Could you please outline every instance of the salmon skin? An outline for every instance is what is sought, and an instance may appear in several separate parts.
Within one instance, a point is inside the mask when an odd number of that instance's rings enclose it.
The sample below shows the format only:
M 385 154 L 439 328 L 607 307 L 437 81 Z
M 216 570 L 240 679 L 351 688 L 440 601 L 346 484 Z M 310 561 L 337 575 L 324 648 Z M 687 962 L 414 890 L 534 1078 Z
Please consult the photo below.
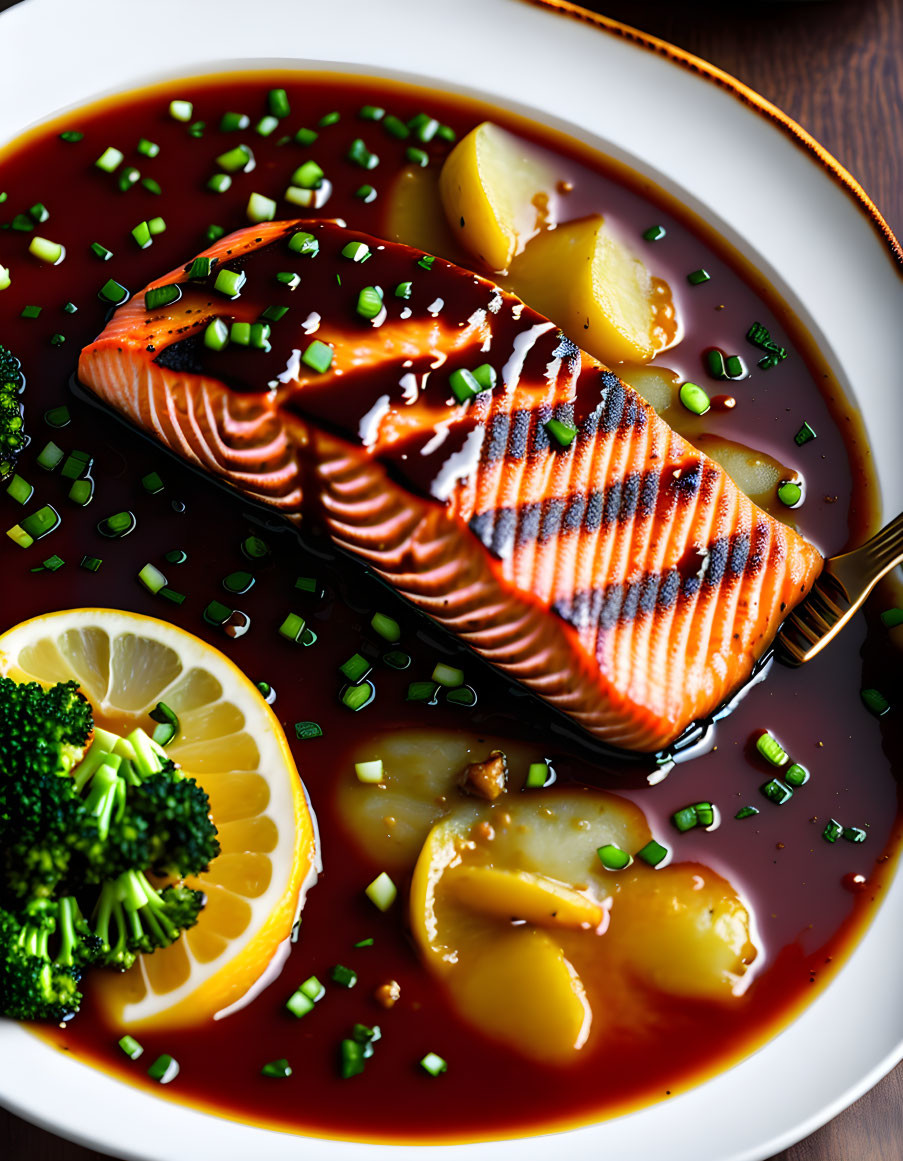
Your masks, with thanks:
M 609 746 L 654 752 L 674 741 L 692 722 L 709 716 L 747 679 L 788 611 L 804 597 L 823 563 L 816 548 L 751 503 L 720 467 L 671 430 L 633 390 L 571 343 L 549 321 L 491 282 L 442 260 L 323 221 L 260 224 L 223 238 L 186 266 L 166 274 L 119 308 L 95 343 L 81 351 L 78 377 L 97 395 L 176 453 L 294 521 L 316 518 L 340 546 L 366 561 L 415 605 Z M 223 350 L 212 349 L 226 331 L 232 339 Z

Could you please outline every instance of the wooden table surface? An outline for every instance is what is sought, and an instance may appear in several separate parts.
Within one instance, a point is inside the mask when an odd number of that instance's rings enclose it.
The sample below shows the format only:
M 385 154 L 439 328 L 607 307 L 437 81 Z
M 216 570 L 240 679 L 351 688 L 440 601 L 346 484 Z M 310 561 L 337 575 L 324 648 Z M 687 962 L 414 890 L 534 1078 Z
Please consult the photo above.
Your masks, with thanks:
M 689 50 L 743 81 L 793 117 L 840 160 L 866 190 L 899 238 L 903 238 L 903 0 L 827 0 L 821 3 L 743 3 L 739 0 L 662 0 L 598 0 L 584 5 Z M 901 1161 L 903 1157 L 903 1068 L 902 1064 L 867 1095 L 814 1135 L 776 1156 L 772 1161 Z M 5 1161 L 104 1161 L 101 1154 L 67 1143 L 0 1110 L 0 1160 Z M 16 1 L 0 0 L 0 12 Z

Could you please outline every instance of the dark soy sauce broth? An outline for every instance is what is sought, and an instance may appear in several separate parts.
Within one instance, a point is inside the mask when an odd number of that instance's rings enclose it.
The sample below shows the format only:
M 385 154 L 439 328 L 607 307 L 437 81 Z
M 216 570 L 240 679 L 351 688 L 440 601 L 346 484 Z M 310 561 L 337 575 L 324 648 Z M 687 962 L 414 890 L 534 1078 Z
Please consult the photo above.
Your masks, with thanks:
M 0 340 L 20 357 L 27 376 L 26 419 L 32 441 L 17 470 L 37 488 L 32 506 L 52 502 L 64 518 L 61 527 L 26 551 L 2 538 L 2 628 L 62 607 L 116 607 L 167 619 L 222 648 L 254 681 L 267 680 L 318 816 L 325 870 L 306 902 L 299 939 L 281 976 L 244 1010 L 207 1028 L 143 1034 L 144 1059 L 129 1063 L 91 1003 L 67 1027 L 46 1033 L 60 1048 L 155 1092 L 234 1118 L 314 1134 L 354 1139 L 413 1141 L 487 1138 L 579 1124 L 674 1095 L 737 1060 L 773 1034 L 832 976 L 883 894 L 898 843 L 901 740 L 891 713 L 876 721 L 861 704 L 859 689 L 872 685 L 899 702 L 899 668 L 886 632 L 860 616 L 831 649 L 799 672 L 775 664 L 714 730 L 714 745 L 650 786 L 655 761 L 608 755 L 409 610 L 360 565 L 341 558 L 311 529 L 302 536 L 196 473 L 70 388 L 79 349 L 102 330 L 108 310 L 96 292 L 112 276 L 133 292 L 205 248 L 208 224 L 239 229 L 251 190 L 279 198 L 294 168 L 313 156 L 334 184 L 321 216 L 344 218 L 352 228 L 384 235 L 390 188 L 410 146 L 357 115 L 361 104 L 379 104 L 404 121 L 425 109 L 461 135 L 488 117 L 548 149 L 571 192 L 562 197 L 562 218 L 604 211 L 673 291 L 685 327 L 681 344 L 656 360 L 715 393 L 728 390 L 738 403 L 696 426 L 773 454 L 805 475 L 807 502 L 790 516 L 827 556 L 865 535 L 877 497 L 860 428 L 826 368 L 756 272 L 644 179 L 606 164 L 578 145 L 496 109 L 380 81 L 320 75 L 251 74 L 177 82 L 77 111 L 24 137 L 0 155 L 3 222 L 43 201 L 51 216 L 36 232 L 67 245 L 66 260 L 52 269 L 26 255 L 30 234 L 4 229 L 0 243 L 14 281 L 0 296 Z M 561 783 L 587 783 L 624 793 L 644 809 L 654 833 L 682 860 L 699 860 L 727 877 L 754 908 L 762 966 L 745 995 L 726 1006 L 649 995 L 649 1027 L 614 1031 L 612 1040 L 570 1068 L 544 1068 L 490 1042 L 456 1017 L 408 943 L 403 905 L 380 915 L 362 891 L 381 868 L 355 846 L 336 810 L 331 786 L 353 747 L 385 730 L 427 726 L 523 738 L 553 762 Z M 376 663 L 374 702 L 357 714 L 341 706 L 339 665 L 374 636 L 368 622 L 377 609 L 398 618 L 413 665 L 403 674 Z M 67 482 L 41 471 L 34 457 L 49 439 L 93 454 L 96 495 L 85 510 L 66 500 Z M 766 801 L 758 789 L 774 772 L 755 752 L 754 737 L 769 728 L 813 776 L 783 808 Z M 474 710 L 405 702 L 408 681 L 428 678 L 437 658 L 461 666 L 480 697 Z M 336 963 L 352 966 L 360 976 L 354 989 L 333 988 L 310 1016 L 296 1021 L 282 1005 L 309 974 L 327 980 Z M 355 1022 L 381 1025 L 382 1036 L 363 1076 L 339 1080 L 337 1047 Z M 242 141 L 253 145 L 257 168 L 219 196 L 205 189 L 218 155 Z M 124 193 L 92 163 L 110 144 L 163 189 L 158 197 L 139 185 Z M 753 373 L 743 382 L 722 384 L 707 378 L 701 352 L 714 345 L 743 355 Z M 722 822 L 716 830 L 678 835 L 668 820 L 673 810 L 706 798 L 718 805 Z M 771 371 L 760 371 L 744 335 L 754 319 L 766 325 L 790 356 Z M 215 597 L 248 613 L 251 631 L 236 641 L 202 621 L 203 607 Z M 269 138 L 253 132 L 271 87 L 285 86 L 293 112 Z M 150 560 L 188 600 L 178 608 L 144 591 L 135 577 Z M 277 628 L 289 610 L 303 614 L 319 638 L 306 650 L 281 639 Z M 147 1078 L 143 1065 L 164 1051 L 179 1059 L 181 1075 L 164 1091 Z M 136 513 L 137 529 L 122 540 L 103 539 L 97 521 L 124 508 Z M 865 843 L 825 843 L 821 832 L 829 817 L 868 830 Z M 241 598 L 224 595 L 220 580 L 238 567 L 256 573 L 257 585 Z M 129 236 L 133 226 L 161 214 L 167 229 L 142 251 Z M 265 537 L 273 555 L 261 564 L 244 560 L 239 545 L 250 532 Z M 358 135 L 381 159 L 367 172 L 346 160 L 348 145 Z M 200 138 L 167 114 L 172 98 L 193 100 Z M 401 1001 L 389 1012 L 377 1005 L 373 991 L 389 978 L 401 983 Z M 247 111 L 252 128 L 227 134 L 217 128 L 223 111 Z M 287 1056 L 293 1076 L 276 1082 L 259 1076 L 265 1061 Z M 43 411 L 66 403 L 73 421 L 59 432 L 43 423 Z M 448 1060 L 448 1073 L 433 1079 L 417 1064 L 431 1050 Z M 297 575 L 316 576 L 326 593 L 318 599 L 293 590 Z M 323 738 L 296 741 L 293 725 L 302 719 L 320 722 Z M 310 148 L 280 139 L 302 125 L 320 134 Z M 139 481 L 153 469 L 164 479 L 164 492 L 149 496 Z M 6 529 L 26 513 L 0 493 Z M 67 562 L 58 572 L 29 572 L 54 552 Z M 805 419 L 819 435 L 799 449 L 792 438 Z M 643 243 L 641 233 L 655 222 L 667 227 L 662 242 Z M 134 152 L 139 136 L 160 143 L 153 160 Z M 436 168 L 450 147 L 436 139 L 425 147 Z M 182 565 L 166 565 L 162 555 L 179 547 L 189 555 Z M 96 574 L 78 566 L 85 553 L 104 559 Z M 686 274 L 702 266 L 712 279 L 690 287 Z M 737 822 L 733 814 L 746 803 L 760 808 L 756 816 Z M 91 254 L 92 241 L 115 252 L 107 263 Z M 367 182 L 378 190 L 372 203 L 354 195 Z M 37 320 L 19 317 L 29 303 L 43 306 Z M 57 137 L 66 128 L 85 133 L 75 144 Z M 318 129 L 320 118 L 335 109 L 340 121 Z M 280 202 L 279 217 L 308 216 Z

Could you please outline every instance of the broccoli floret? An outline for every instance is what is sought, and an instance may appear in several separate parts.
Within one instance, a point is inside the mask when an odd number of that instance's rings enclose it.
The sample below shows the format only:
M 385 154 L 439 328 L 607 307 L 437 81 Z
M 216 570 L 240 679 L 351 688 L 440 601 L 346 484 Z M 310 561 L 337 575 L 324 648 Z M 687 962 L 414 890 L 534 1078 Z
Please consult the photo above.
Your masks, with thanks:
M 0 901 L 8 902 L 10 898 L 48 897 L 69 873 L 76 844 L 88 842 L 97 825 L 84 811 L 68 774 L 84 755 L 93 731 L 92 710 L 74 682 L 61 683 L 46 689 L 38 683 L 20 683 L 8 678 L 0 678 L 0 866 L 3 870 Z
M 43 901 L 27 906 L 20 916 L 0 909 L 0 1012 L 15 1019 L 63 1021 L 78 1011 L 82 1000 L 79 984 L 84 970 L 101 959 L 102 943 L 89 928 L 74 898 L 65 897 L 56 902 Z M 55 942 L 56 952 L 51 954 Z
M 25 382 L 19 360 L 4 347 L 0 345 L 0 482 L 14 470 L 19 454 L 28 442 L 24 427 L 23 410 L 17 398 L 24 388 Z
M 18 682 L 8 678 L 0 678 L 0 751 L 4 759 L 0 773 L 0 782 L 7 784 L 45 774 L 68 774 L 84 756 L 93 732 L 93 716 L 91 706 L 74 681 L 59 683 L 47 688 L 36 682 Z
M 121 834 L 125 840 L 143 830 L 143 858 L 133 865 L 143 865 L 153 869 L 157 874 L 183 877 L 205 870 L 220 851 L 217 832 L 209 814 L 209 800 L 206 793 L 193 778 L 181 775 L 172 762 L 167 762 L 162 771 L 152 775 L 130 790 L 122 824 L 111 833 L 111 843 L 115 844 Z
M 139 953 L 148 953 L 168 946 L 178 938 L 182 930 L 195 924 L 205 901 L 203 894 L 182 884 L 167 887 L 158 892 L 150 883 L 143 872 L 132 870 L 104 884 L 94 915 L 94 930 L 101 943 L 105 963 L 123 970 L 130 967 Z

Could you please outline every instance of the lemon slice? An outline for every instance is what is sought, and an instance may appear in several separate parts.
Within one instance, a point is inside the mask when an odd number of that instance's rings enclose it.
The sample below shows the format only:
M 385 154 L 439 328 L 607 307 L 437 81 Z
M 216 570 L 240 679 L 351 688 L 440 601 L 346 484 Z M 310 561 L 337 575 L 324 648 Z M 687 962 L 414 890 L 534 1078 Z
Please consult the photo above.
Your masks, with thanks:
M 280 725 L 253 683 L 223 654 L 193 635 L 153 618 L 117 610 L 77 609 L 45 615 L 23 623 L 0 635 L 0 673 L 15 679 L 52 683 L 76 679 L 92 704 L 97 724 L 124 734 L 137 726 L 152 730 L 149 711 L 162 700 L 179 716 L 180 731 L 167 753 L 206 788 L 222 851 L 203 874 L 187 881 L 208 897 L 198 923 L 170 947 L 142 957 L 124 976 L 104 972 L 98 999 L 110 1017 L 132 1029 L 147 1024 L 171 1027 L 217 1018 L 245 1002 L 277 972 L 288 950 L 288 940 L 307 891 L 319 870 L 316 823 Z

